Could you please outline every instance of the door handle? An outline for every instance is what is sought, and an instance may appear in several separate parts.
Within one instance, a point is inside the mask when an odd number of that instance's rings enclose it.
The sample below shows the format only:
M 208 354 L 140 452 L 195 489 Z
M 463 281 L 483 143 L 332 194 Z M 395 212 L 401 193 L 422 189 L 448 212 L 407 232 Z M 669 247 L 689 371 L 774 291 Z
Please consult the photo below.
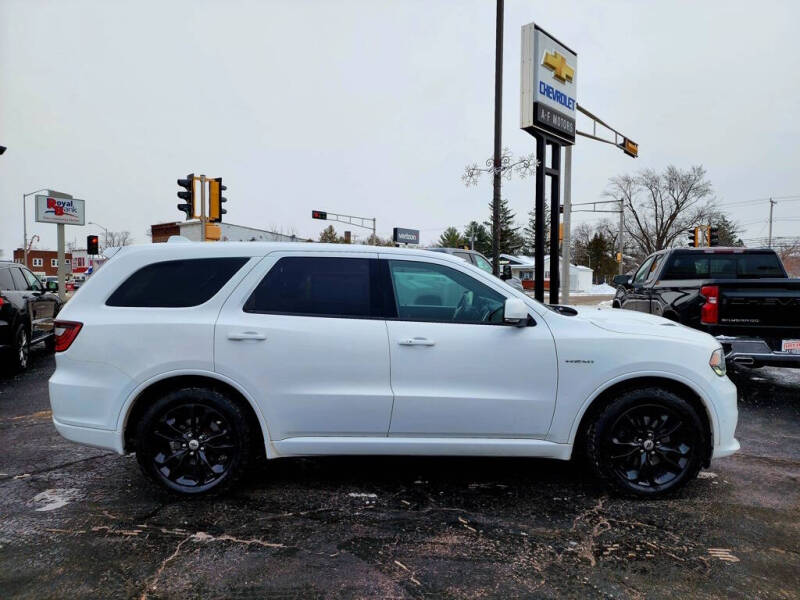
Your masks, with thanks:
M 398 344 L 406 346 L 434 346 L 435 342 L 427 338 L 421 337 L 415 337 L 413 338 L 406 338 L 398 340 Z
M 234 341 L 247 341 L 245 340 L 261 341 L 266 340 L 266 335 L 253 331 L 245 331 L 243 332 L 231 332 L 227 334 L 227 339 Z

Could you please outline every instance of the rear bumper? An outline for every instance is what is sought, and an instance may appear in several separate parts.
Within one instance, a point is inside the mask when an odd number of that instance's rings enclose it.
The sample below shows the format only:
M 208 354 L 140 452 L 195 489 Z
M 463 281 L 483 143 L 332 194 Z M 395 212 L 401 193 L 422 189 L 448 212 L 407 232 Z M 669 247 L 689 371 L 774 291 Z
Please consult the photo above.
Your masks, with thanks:
M 53 422 L 56 429 L 60 435 L 69 440 L 74 442 L 99 448 L 112 450 L 120 454 L 124 454 L 122 437 L 117 431 L 77 426 L 64 423 L 53 417 Z
M 726 361 L 729 366 L 741 366 L 753 368 L 765 366 L 800 368 L 800 354 L 794 354 L 772 350 L 765 340 L 758 338 L 734 337 L 726 336 L 717 336 L 717 340 L 722 344 L 726 354 Z

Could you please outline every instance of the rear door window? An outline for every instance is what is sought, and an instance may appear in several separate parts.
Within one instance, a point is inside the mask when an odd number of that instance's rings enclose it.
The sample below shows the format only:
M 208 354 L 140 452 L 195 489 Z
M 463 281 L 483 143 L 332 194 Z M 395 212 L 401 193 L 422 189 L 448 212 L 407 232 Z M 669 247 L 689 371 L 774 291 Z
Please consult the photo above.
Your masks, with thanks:
M 175 308 L 196 306 L 204 303 L 215 295 L 249 259 L 245 257 L 225 257 L 219 258 L 185 259 L 153 263 L 138 270 L 122 283 L 107 300 L 106 305 L 118 307 L 156 307 Z
M 15 286 L 11 276 L 10 269 L 6 268 L 0 268 L 0 291 L 10 291 L 15 290 Z
M 265 276 L 244 305 L 244 312 L 305 316 L 356 318 L 381 318 L 385 316 L 391 291 L 380 285 L 381 278 L 377 272 L 380 267 L 378 259 L 363 258 L 295 256 L 280 258 Z

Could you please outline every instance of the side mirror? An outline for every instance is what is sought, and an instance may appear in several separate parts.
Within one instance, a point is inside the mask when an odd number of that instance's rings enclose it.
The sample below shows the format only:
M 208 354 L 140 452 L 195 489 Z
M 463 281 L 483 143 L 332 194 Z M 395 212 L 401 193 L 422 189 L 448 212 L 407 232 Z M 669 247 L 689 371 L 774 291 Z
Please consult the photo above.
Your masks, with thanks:
M 48 281 L 46 284 L 46 289 L 47 291 L 56 292 L 58 291 L 58 283 L 54 281 Z
M 508 280 L 512 278 L 512 270 L 510 266 L 511 265 L 505 265 L 502 270 L 502 273 L 500 278 L 505 281 L 506 280 Z
M 527 325 L 529 314 L 528 307 L 522 299 L 516 298 L 509 298 L 505 300 L 504 311 L 504 322 L 513 325 L 520 327 Z
M 630 275 L 616 275 L 613 279 L 613 284 L 616 286 L 622 286 L 626 287 L 630 286 L 631 279 L 632 279 Z

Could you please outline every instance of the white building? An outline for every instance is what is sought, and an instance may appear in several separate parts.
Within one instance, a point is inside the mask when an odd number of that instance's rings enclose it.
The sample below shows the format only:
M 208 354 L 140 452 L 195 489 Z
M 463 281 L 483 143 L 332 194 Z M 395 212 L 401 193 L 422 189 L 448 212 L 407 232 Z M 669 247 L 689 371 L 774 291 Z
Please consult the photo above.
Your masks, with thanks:
M 533 289 L 535 261 L 532 257 L 526 256 L 516 256 L 505 254 L 500 254 L 500 265 L 508 264 L 511 268 L 512 274 L 520 279 L 523 283 L 523 287 Z M 570 264 L 570 292 L 578 293 L 591 291 L 593 278 L 593 270 L 585 266 Z M 545 267 L 545 276 L 546 288 L 550 278 L 550 258 L 548 254 L 544 257 Z

